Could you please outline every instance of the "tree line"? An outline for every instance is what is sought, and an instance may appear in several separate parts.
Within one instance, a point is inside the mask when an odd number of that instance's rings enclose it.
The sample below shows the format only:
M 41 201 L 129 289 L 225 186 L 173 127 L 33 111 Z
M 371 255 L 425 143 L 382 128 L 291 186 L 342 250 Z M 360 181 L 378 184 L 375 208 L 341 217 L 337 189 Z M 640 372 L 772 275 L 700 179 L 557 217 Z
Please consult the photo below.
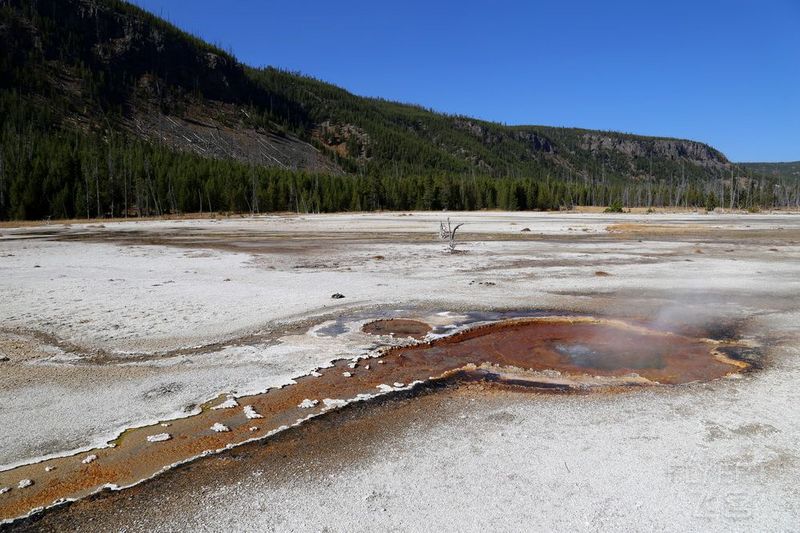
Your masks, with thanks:
M 732 187 L 719 180 L 712 182 L 654 180 L 642 183 L 593 179 L 581 176 L 503 177 L 437 173 L 405 176 L 370 174 L 328 175 L 255 166 L 231 160 L 208 159 L 116 134 L 91 135 L 62 131 L 45 133 L 30 129 L 22 135 L 4 128 L 0 137 L 0 219 L 53 219 L 147 216 L 195 212 L 326 212 L 380 210 L 469 210 L 492 209 L 515 210 L 549 210 L 591 205 L 609 205 L 657 207 L 732 207 L 753 209 L 777 206 L 800 207 L 800 183 L 779 185 L 764 179 L 732 180 L 737 183 Z

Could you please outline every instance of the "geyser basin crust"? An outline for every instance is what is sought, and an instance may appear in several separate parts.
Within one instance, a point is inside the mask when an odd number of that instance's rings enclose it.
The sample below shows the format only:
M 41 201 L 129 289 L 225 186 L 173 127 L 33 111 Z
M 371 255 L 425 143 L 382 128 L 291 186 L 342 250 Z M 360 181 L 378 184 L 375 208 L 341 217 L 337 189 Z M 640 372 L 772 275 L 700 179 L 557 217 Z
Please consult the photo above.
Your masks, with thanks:
M 97 457 L 89 463 L 81 461 L 86 455 L 59 458 L 0 472 L 0 487 L 15 487 L 0 496 L 0 519 L 9 520 L 68 499 L 81 498 L 107 487 L 129 487 L 177 464 L 256 439 L 261 439 L 354 401 L 367 401 L 376 396 L 444 380 L 453 382 L 481 380 L 507 385 L 562 389 L 605 390 L 632 385 L 673 384 L 715 379 L 748 367 L 724 355 L 715 341 L 664 332 L 622 322 L 587 318 L 554 317 L 505 321 L 480 327 L 431 342 L 386 350 L 372 358 L 358 361 L 340 360 L 329 368 L 297 379 L 294 384 L 261 394 L 211 402 L 198 415 L 171 422 L 168 441 L 151 438 L 165 432 L 159 424 L 129 430 L 110 447 L 90 452 Z M 22 479 L 31 479 L 33 485 L 17 488 Z M 228 431 L 214 430 L 224 426 Z

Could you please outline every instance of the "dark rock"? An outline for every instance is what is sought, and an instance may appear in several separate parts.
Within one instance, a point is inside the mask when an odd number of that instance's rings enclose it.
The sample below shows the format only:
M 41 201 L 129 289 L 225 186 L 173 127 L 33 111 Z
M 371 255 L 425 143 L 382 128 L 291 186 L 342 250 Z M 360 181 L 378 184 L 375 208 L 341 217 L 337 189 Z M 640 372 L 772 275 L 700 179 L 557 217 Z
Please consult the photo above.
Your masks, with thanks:
M 531 231 L 530 228 L 526 227 L 522 229 L 521 228 L 521 232 L 529 232 Z
M 6 362 L 10 360 L 10 358 L 6 356 L 0 356 L 0 362 Z
M 346 297 L 342 294 L 340 293 L 335 293 L 330 297 L 333 299 L 342 299 Z

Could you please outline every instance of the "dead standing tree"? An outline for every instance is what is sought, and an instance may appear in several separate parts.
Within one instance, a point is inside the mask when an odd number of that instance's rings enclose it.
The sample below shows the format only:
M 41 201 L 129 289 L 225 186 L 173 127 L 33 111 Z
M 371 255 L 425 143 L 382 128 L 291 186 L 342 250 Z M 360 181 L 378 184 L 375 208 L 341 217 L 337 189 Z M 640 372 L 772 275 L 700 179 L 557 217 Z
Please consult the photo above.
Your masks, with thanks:
M 443 221 L 440 222 L 439 236 L 441 240 L 448 242 L 448 249 L 450 253 L 456 253 L 456 233 L 459 228 L 465 224 L 461 223 L 452 228 L 450 219 L 448 216 L 446 223 Z

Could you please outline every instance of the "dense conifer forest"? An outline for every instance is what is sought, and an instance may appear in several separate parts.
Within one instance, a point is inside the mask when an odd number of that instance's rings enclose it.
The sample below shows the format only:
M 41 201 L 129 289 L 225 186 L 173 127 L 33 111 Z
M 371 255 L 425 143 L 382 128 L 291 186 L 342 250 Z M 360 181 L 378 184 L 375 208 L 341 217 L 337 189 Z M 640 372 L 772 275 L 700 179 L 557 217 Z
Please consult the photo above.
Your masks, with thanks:
M 439 113 L 417 106 L 361 97 L 310 77 L 269 68 L 257 69 L 240 64 L 232 55 L 120 0 L 0 0 L 0 219 L 27 219 L 137 216 L 192 212 L 234 212 L 444 209 L 558 209 L 581 205 L 717 207 L 759 208 L 800 205 L 800 181 L 791 175 L 775 175 L 729 162 L 720 152 L 699 142 L 578 129 L 537 126 L 509 126 Z

